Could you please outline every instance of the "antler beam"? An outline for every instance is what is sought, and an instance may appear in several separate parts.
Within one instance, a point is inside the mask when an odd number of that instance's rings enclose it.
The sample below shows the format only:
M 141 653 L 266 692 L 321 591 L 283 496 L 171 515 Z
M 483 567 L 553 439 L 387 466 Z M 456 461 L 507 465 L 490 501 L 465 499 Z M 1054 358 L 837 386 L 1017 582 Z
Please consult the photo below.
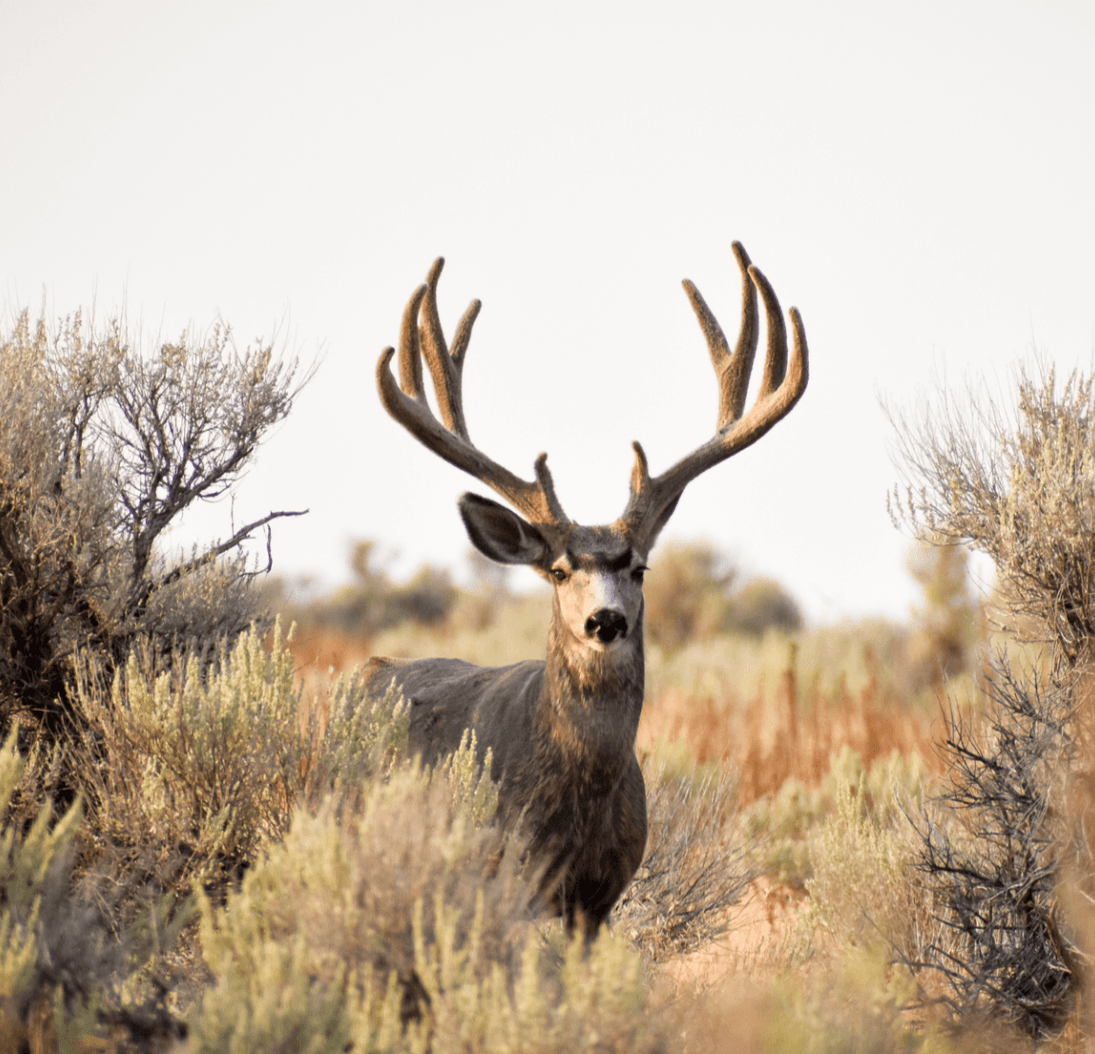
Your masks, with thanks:
M 396 352 L 391 346 L 384 350 L 377 365 L 377 381 L 382 402 L 391 415 L 432 452 L 491 487 L 536 525 L 548 529 L 569 526 L 570 522 L 557 498 L 544 452 L 535 460 L 535 483 L 523 480 L 479 451 L 470 440 L 462 404 L 462 370 L 474 322 L 482 305 L 474 299 L 457 325 L 451 349 L 446 345 L 437 308 L 436 288 L 445 261 L 439 257 L 430 269 L 426 283 L 413 292 L 402 319 L 399 354 L 400 380 L 398 386 L 389 365 Z M 423 385 L 422 362 L 424 357 L 431 376 L 441 419 L 437 419 L 429 407 Z
M 650 477 L 646 455 L 638 442 L 632 443 L 635 454 L 630 500 L 621 521 L 631 536 L 649 545 L 673 510 L 687 484 L 715 465 L 756 442 L 792 409 L 804 392 L 808 381 L 808 351 L 803 324 L 796 308 L 789 309 L 793 339 L 789 364 L 786 330 L 781 308 L 773 288 L 738 241 L 732 245 L 742 276 L 742 319 L 735 350 L 731 353 L 723 331 L 695 286 L 686 279 L 683 284 L 706 339 L 719 386 L 719 413 L 715 436 L 657 477 Z M 747 391 L 758 340 L 757 291 L 764 304 L 768 337 L 764 373 L 756 400 L 752 408 L 745 414 Z

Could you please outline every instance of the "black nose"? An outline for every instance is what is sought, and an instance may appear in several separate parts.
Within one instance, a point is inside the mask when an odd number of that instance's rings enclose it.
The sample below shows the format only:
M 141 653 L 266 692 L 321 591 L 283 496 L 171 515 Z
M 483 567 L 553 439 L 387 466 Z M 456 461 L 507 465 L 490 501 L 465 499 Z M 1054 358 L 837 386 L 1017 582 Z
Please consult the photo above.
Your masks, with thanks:
M 585 630 L 588 636 L 593 637 L 603 643 L 608 643 L 619 637 L 626 637 L 627 627 L 627 621 L 623 614 L 618 611 L 610 609 L 600 609 L 588 618 L 585 623 Z

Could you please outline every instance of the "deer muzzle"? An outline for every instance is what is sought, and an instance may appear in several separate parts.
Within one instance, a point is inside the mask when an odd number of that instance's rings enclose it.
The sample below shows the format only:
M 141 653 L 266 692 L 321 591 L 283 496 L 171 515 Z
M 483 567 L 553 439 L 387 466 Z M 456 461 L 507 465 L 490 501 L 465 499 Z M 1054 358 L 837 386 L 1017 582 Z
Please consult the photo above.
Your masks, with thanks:
M 585 623 L 585 633 L 591 638 L 603 643 L 610 643 L 616 639 L 625 637 L 628 629 L 626 617 L 618 610 L 607 608 L 602 608 L 588 617 Z

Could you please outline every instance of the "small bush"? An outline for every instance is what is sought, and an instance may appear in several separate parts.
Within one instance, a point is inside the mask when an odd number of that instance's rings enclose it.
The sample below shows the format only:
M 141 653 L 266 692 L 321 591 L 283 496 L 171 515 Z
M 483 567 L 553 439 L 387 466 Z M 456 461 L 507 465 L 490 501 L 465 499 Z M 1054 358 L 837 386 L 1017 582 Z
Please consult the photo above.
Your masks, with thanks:
M 970 391 L 964 405 L 940 390 L 935 405 L 912 417 L 892 415 L 898 434 L 897 460 L 909 481 L 904 499 L 896 489 L 889 506 L 896 520 L 925 542 L 964 545 L 988 555 L 996 567 L 1003 616 L 1013 630 L 1029 627 L 1039 640 L 1053 644 L 1060 659 L 1072 666 L 1084 655 L 1095 633 L 1095 376 L 1074 373 L 1059 387 L 1054 369 L 1043 367 L 1034 372 L 1022 367 L 1018 371 L 1016 408 L 1012 411 L 985 392 Z
M 474 743 L 466 745 L 447 769 L 434 775 L 406 767 L 365 791 L 358 809 L 339 815 L 332 802 L 314 815 L 298 812 L 285 843 L 271 848 L 221 910 L 202 899 L 201 947 L 216 980 L 192 1015 L 192 1049 L 196 1052 L 228 1049 L 341 1052 L 346 1049 L 409 1051 L 563 1051 L 589 1044 L 594 1034 L 603 1049 L 660 1050 L 661 1038 L 642 1012 L 647 998 L 640 960 L 624 943 L 604 935 L 587 952 L 579 937 L 557 953 L 529 921 L 528 907 L 537 886 L 495 829 L 481 826 L 484 778 L 475 763 Z
M 284 836 L 297 806 L 317 801 L 341 785 L 349 791 L 385 770 L 392 752 L 406 744 L 406 710 L 392 694 L 373 702 L 355 676 L 339 679 L 326 697 L 305 701 L 295 681 L 292 656 L 276 628 L 268 653 L 261 633 L 253 628 L 230 649 L 222 644 L 208 668 L 193 656 L 158 673 L 153 662 L 133 656 L 109 685 L 85 671 L 77 690 L 81 730 L 71 744 L 84 791 L 100 869 L 109 853 L 114 874 L 138 873 L 153 876 L 164 887 L 185 893 L 193 880 L 220 884 L 252 861 L 261 845 Z
M 731 910 L 758 872 L 750 856 L 750 843 L 738 818 L 735 780 L 725 775 L 682 777 L 645 765 L 649 832 L 646 852 L 641 866 L 613 912 L 613 926 L 631 939 L 649 961 L 659 963 L 695 951 L 724 935 L 731 927 Z
M 978 607 L 971 590 L 968 567 L 969 552 L 964 546 L 919 541 L 908 552 L 906 566 L 923 591 L 923 603 L 913 609 L 913 632 L 907 645 L 909 673 L 915 684 L 932 686 L 938 698 L 942 696 L 946 682 L 961 674 L 973 672 L 976 647 L 981 636 Z
M 79 834 L 82 810 L 77 802 L 58 820 L 47 802 L 29 824 L 13 822 L 13 803 L 25 790 L 24 759 L 18 754 L 15 729 L 0 750 L 0 913 L 0 1051 L 103 1049 L 109 1035 L 135 1037 L 161 1045 L 182 1035 L 181 1024 L 164 1008 L 163 993 L 149 993 L 140 976 L 152 970 L 164 941 L 177 937 L 177 926 L 168 925 L 154 938 L 147 927 L 135 926 L 123 935 L 114 930 L 98 904 L 74 878 L 71 863 L 73 841 Z M 154 903 L 147 921 L 166 906 Z
M 226 328 L 215 327 L 206 338 L 186 334 L 148 354 L 130 345 L 119 320 L 98 331 L 76 313 L 51 332 L 41 318 L 33 328 L 25 311 L 9 332 L 0 332 L 0 730 L 20 719 L 26 736 L 44 734 L 53 742 L 74 716 L 69 693 L 75 655 L 88 648 L 111 669 L 121 664 L 139 641 L 163 657 L 184 644 L 203 649 L 246 628 L 257 615 L 246 568 L 238 553 L 242 542 L 286 512 L 273 512 L 176 562 L 161 549 L 167 529 L 192 503 L 221 495 L 237 481 L 267 431 L 285 417 L 299 388 L 294 386 L 295 363 L 278 363 L 269 345 L 237 351 Z
M 772 628 L 783 633 L 796 633 L 803 628 L 804 620 L 798 604 L 787 590 L 773 578 L 759 577 L 748 581 L 731 595 L 728 610 L 723 620 L 722 630 L 756 636 L 760 636 Z
M 868 773 L 855 753 L 847 749 L 835 758 L 824 789 L 828 816 L 806 834 L 811 873 L 805 884 L 810 899 L 802 921 L 804 930 L 829 953 L 846 953 L 850 947 L 878 948 L 892 955 L 892 948 L 919 950 L 923 933 L 935 931 L 929 904 L 910 879 L 907 866 L 916 844 L 907 821 L 907 812 L 917 812 L 923 804 L 927 776 L 919 759 L 907 762 L 895 753 L 888 762 L 875 764 Z
M 310 633 L 319 630 L 333 631 L 370 640 L 381 631 L 409 622 L 425 626 L 436 626 L 444 622 L 460 597 L 448 570 L 424 564 L 406 583 L 398 584 L 376 565 L 377 543 L 360 539 L 352 547 L 350 564 L 355 578 L 352 583 L 337 590 L 331 597 L 318 599 L 305 606 L 289 605 L 288 610 Z M 276 595 L 276 584 L 270 595 Z
M 802 629 L 803 618 L 796 602 L 784 587 L 771 578 L 755 577 L 738 586 L 739 575 L 727 558 L 706 541 L 684 543 L 670 542 L 656 551 L 644 588 L 645 606 L 644 626 L 650 642 L 669 651 L 679 649 L 691 640 L 705 639 L 719 633 L 735 633 L 759 636 L 772 629 L 790 633 Z
M 688 543 L 667 543 L 657 550 L 644 586 L 645 609 L 644 626 L 650 640 L 661 647 L 674 650 L 693 638 L 708 636 L 722 627 L 729 604 L 729 592 L 738 574 L 709 542 Z
M 887 758 L 868 761 L 846 743 L 831 755 L 823 779 L 813 787 L 794 777 L 787 778 L 775 793 L 757 800 L 746 812 L 744 826 L 749 838 L 758 844 L 758 859 L 763 871 L 772 881 L 814 895 L 811 884 L 818 876 L 818 856 L 836 869 L 836 884 L 840 884 L 839 871 L 846 867 L 857 884 L 864 871 L 853 866 L 850 860 L 841 862 L 845 854 L 853 858 L 858 835 L 881 831 L 892 832 L 906 827 L 903 806 L 917 808 L 922 801 L 928 779 L 918 754 L 905 759 L 895 751 Z M 835 931 L 848 923 L 851 930 L 858 927 L 862 919 L 846 917 L 829 927 Z M 823 900 L 827 889 L 823 881 L 814 900 Z
M 944 752 L 953 769 L 950 785 L 936 805 L 965 826 L 937 821 L 931 811 L 920 820 L 920 866 L 934 896 L 937 919 L 950 930 L 951 939 L 925 949 L 924 963 L 947 981 L 949 1004 L 961 1019 L 991 1012 L 1011 1020 L 1035 1038 L 1055 1033 L 1067 1019 L 1088 962 L 1060 907 L 1058 888 L 1084 854 L 1068 851 L 1062 871 L 1061 846 L 1084 844 L 1066 829 L 1071 806 L 1061 788 L 1081 784 L 1086 764 L 1085 736 L 1076 723 L 1085 683 L 1079 675 L 1091 657 L 1095 626 L 1095 376 L 1074 373 L 1060 386 L 1052 369 L 1019 370 L 1015 410 L 1008 410 L 983 393 L 972 393 L 963 407 L 942 393 L 938 405 L 912 421 L 898 416 L 899 456 L 910 482 L 903 502 L 896 493 L 890 509 L 922 540 L 968 546 L 993 558 L 998 578 L 998 616 L 1014 634 L 1049 645 L 1050 669 L 1016 669 L 1005 652 L 991 658 L 983 671 L 987 726 L 982 730 L 953 715 Z
M 72 918 L 62 919 L 66 913 L 57 911 L 67 875 L 66 851 L 81 820 L 80 805 L 75 805 L 55 824 L 51 806 L 44 805 L 29 828 L 21 833 L 8 820 L 9 807 L 23 775 L 24 762 L 18 752 L 14 730 L 0 749 L 0 815 L 6 819 L 0 835 L 0 892 L 3 896 L 0 917 L 0 1020 L 25 1022 L 30 1006 L 40 1000 L 51 1002 L 55 980 L 51 968 L 55 955 L 63 963 L 70 959 L 64 947 L 65 938 L 76 936 L 64 932 Z M 77 976 L 72 979 L 78 987 L 86 983 L 86 978 Z M 91 994 L 75 989 L 68 994 Z

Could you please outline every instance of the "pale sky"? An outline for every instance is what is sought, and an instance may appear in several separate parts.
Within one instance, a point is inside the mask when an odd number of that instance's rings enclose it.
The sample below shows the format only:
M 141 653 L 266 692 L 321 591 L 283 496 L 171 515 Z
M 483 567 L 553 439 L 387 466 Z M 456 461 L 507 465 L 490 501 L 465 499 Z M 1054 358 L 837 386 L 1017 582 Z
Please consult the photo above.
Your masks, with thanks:
M 131 326 L 168 336 L 224 318 L 242 341 L 276 331 L 306 361 L 322 355 L 319 370 L 229 503 L 218 504 L 172 536 L 182 545 L 278 509 L 310 508 L 310 516 L 274 525 L 275 570 L 345 580 L 351 539 L 373 538 L 403 554 L 399 567 L 461 563 L 468 546 L 454 503 L 461 491 L 485 489 L 417 444 L 381 410 L 372 376 L 382 347 L 396 342 L 403 306 L 437 254 L 448 259 L 439 299 L 448 333 L 472 297 L 484 300 L 465 368 L 465 401 L 472 438 L 486 452 L 526 478 L 545 449 L 565 511 L 579 522 L 611 522 L 626 505 L 633 439 L 641 439 L 656 473 L 710 436 L 717 412 L 716 381 L 679 280 L 694 279 L 729 333 L 738 329 L 738 279 L 729 243 L 740 238 L 787 306 L 800 308 L 811 351 L 811 383 L 800 405 L 762 441 L 689 486 L 664 537 L 708 537 L 748 570 L 781 578 L 816 621 L 878 612 L 901 618 L 916 595 L 884 499 L 898 475 L 888 456 L 892 431 L 878 400 L 909 406 L 934 377 L 1000 379 L 1034 347 L 1061 368 L 1090 367 L 1095 346 L 1095 7 L 1092 3 L 626 3 L 126 2 L 0 0 L 0 283 L 8 319 L 23 305 L 57 316 L 93 303 L 103 320 L 125 307 Z

